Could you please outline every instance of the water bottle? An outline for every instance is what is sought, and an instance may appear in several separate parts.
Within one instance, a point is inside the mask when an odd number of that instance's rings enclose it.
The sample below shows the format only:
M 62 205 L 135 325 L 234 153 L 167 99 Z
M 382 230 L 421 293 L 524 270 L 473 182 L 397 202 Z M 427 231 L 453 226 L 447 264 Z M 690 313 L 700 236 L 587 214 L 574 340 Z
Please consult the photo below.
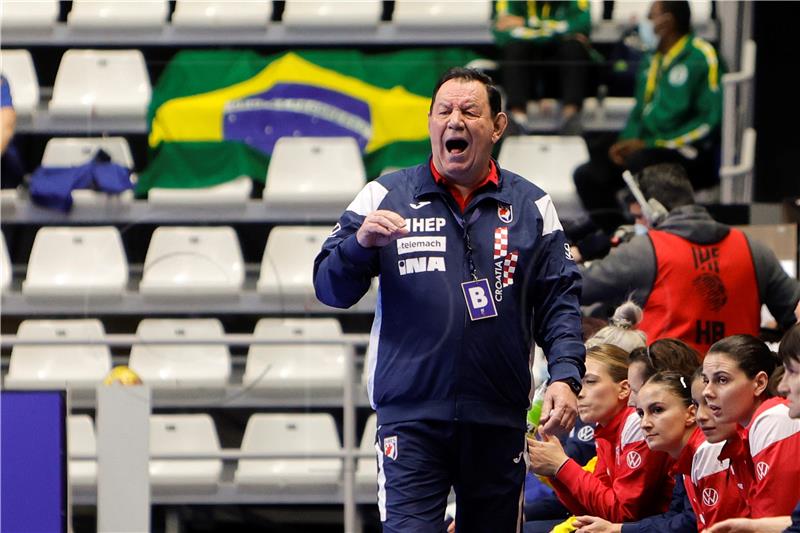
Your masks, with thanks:
M 540 385 L 535 391 L 531 406 L 527 414 L 527 431 L 531 434 L 535 433 L 540 421 L 543 402 L 547 385 L 546 381 Z

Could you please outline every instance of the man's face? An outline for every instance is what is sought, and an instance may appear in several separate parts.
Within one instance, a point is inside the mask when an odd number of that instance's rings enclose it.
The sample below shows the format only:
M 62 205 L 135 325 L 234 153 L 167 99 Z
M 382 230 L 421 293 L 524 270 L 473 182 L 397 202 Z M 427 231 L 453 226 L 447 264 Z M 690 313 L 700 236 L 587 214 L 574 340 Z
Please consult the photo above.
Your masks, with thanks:
M 658 1 L 652 3 L 648 16 L 648 19 L 653 23 L 653 30 L 657 37 L 660 39 L 671 30 L 672 19 L 673 21 L 672 15 L 664 12 L 663 5 Z
M 505 114 L 500 113 L 492 119 L 486 86 L 478 81 L 450 79 L 440 87 L 433 103 L 428 122 L 431 141 L 433 162 L 437 170 L 455 184 L 469 186 L 474 184 L 487 175 L 492 147 L 501 137 L 507 122 Z

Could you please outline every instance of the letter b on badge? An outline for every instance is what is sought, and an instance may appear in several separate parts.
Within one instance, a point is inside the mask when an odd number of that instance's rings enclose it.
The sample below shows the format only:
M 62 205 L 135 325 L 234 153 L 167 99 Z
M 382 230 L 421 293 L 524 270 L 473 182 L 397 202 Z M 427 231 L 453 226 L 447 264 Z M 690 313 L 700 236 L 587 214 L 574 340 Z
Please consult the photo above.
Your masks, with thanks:
M 470 316 L 473 321 L 497 316 L 497 312 L 493 300 L 490 295 L 491 294 L 488 279 L 483 279 L 462 283 L 462 289 Z
M 486 297 L 484 289 L 480 287 L 470 287 L 468 291 L 471 302 L 471 307 L 476 308 L 482 308 L 486 306 L 488 302 L 488 298 Z

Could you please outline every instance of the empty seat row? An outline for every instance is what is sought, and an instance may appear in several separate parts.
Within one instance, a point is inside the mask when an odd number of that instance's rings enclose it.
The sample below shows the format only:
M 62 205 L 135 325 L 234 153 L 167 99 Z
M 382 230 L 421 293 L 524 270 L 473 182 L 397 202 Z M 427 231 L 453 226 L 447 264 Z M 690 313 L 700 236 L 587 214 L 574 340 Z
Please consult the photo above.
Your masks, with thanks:
M 340 323 L 334 318 L 300 319 L 263 318 L 257 323 L 253 335 L 256 339 L 275 340 L 274 344 L 255 344 L 250 346 L 242 380 L 245 387 L 271 396 L 288 397 L 299 394 L 341 394 L 345 378 L 345 359 L 350 347 L 333 344 L 320 344 L 320 340 L 342 338 Z M 132 344 L 128 364 L 147 384 L 156 389 L 179 391 L 222 389 L 230 383 L 231 357 L 229 347 L 224 344 L 202 344 L 202 341 L 221 341 L 225 334 L 221 321 L 214 319 L 144 319 L 139 323 L 136 334 L 142 341 L 155 340 L 186 341 L 188 344 Z M 11 389 L 56 388 L 90 389 L 99 384 L 111 369 L 111 351 L 107 345 L 76 345 L 62 346 L 29 344 L 13 346 L 4 385 Z M 73 320 L 25 320 L 18 326 L 17 337 L 27 341 L 103 339 L 105 332 L 103 324 L 95 319 Z
M 21 285 L 23 294 L 34 299 L 58 297 L 72 298 L 92 296 L 101 298 L 118 297 L 128 291 L 129 269 L 120 232 L 116 227 L 102 226 L 98 227 L 42 227 L 36 234 L 28 263 L 26 276 Z M 146 297 L 194 298 L 216 296 L 237 297 L 244 288 L 245 266 L 237 236 L 232 226 L 217 227 L 159 227 L 153 232 L 147 252 L 138 291 Z M 314 291 L 312 280 L 313 261 L 330 232 L 328 227 L 278 226 L 270 232 L 262 259 L 257 291 L 267 297 L 313 297 Z M 4 290 L 10 290 L 12 270 L 5 242 L 2 238 L 2 281 Z
M 151 99 L 152 89 L 143 54 L 138 50 L 94 50 L 72 49 L 66 51 L 62 57 L 56 76 L 51 99 L 48 104 L 49 113 L 56 118 L 69 117 L 103 118 L 108 117 L 144 117 Z M 15 109 L 18 115 L 25 116 L 33 114 L 38 107 L 40 95 L 39 83 L 29 50 L 3 50 L 0 54 L 0 62 L 3 74 L 8 80 Z
M 309 458 L 285 459 L 240 459 L 238 463 L 234 481 L 240 491 L 278 489 L 282 492 L 334 492 L 341 482 L 343 460 L 336 458 L 319 458 L 314 455 L 341 452 L 341 445 L 333 417 L 328 414 L 254 414 L 249 418 L 240 449 L 244 453 L 305 453 Z M 150 421 L 150 456 L 161 454 L 214 454 L 222 450 L 212 418 L 206 414 L 185 415 L 152 415 Z M 154 493 L 214 493 L 221 481 L 222 461 L 215 459 L 187 459 L 173 460 L 151 459 L 149 467 L 150 482 Z M 96 437 L 92 419 L 87 415 L 73 415 L 68 418 L 68 453 L 72 456 L 96 455 Z M 90 459 L 69 459 L 69 477 L 72 488 L 77 491 L 91 491 L 96 487 L 97 462 Z M 356 477 L 358 484 L 367 487 L 374 486 L 377 478 L 376 460 L 372 458 L 358 459 Z M 361 452 L 374 453 L 376 418 L 373 414 L 367 422 L 361 443 Z
M 75 0 L 67 17 L 67 25 L 77 29 L 156 29 L 166 25 L 169 14 L 168 0 L 141 0 L 135 3 L 109 0 Z M 235 27 L 264 28 L 273 16 L 273 5 L 271 1 L 177 0 L 171 23 L 177 27 L 228 28 Z M 375 27 L 381 20 L 384 3 L 380 0 L 287 0 L 281 19 L 283 25 L 305 27 L 322 26 Z M 400 26 L 437 26 L 466 27 L 487 25 L 491 15 L 491 0 L 468 0 L 464 1 L 442 0 L 395 0 L 391 23 Z M 3 28 L 50 28 L 56 23 L 59 13 L 58 0 L 4 0 Z M 615 0 L 611 18 L 623 22 L 634 22 L 647 14 L 650 2 L 646 0 Z M 711 0 L 692 0 L 693 22 L 705 21 L 711 18 Z M 590 0 L 593 20 L 603 19 L 603 0 Z
M 321 204 L 341 204 L 343 209 L 366 184 L 366 174 L 358 145 L 352 137 L 283 137 L 276 142 L 267 172 L 266 183 L 262 197 L 267 206 Z M 105 151 L 114 163 L 133 169 L 134 164 L 129 145 L 124 137 L 67 138 L 50 138 L 45 148 L 41 163 L 44 167 L 66 167 L 77 166 L 91 161 L 99 150 Z M 216 205 L 239 204 L 249 201 L 252 189 L 251 177 L 243 176 L 230 182 L 203 188 L 154 188 L 149 191 L 148 202 L 160 205 L 212 204 Z M 106 201 L 107 195 L 90 190 L 77 190 L 72 192 L 75 205 L 91 205 Z M 119 199 L 123 203 L 132 201 L 132 195 L 128 194 Z
M 354 139 L 349 137 L 316 138 L 312 137 L 285 137 L 277 140 L 267 173 L 263 199 L 267 205 L 303 205 L 338 202 L 345 206 L 366 183 L 366 175 L 358 147 Z M 499 160 L 501 167 L 518 173 L 545 189 L 553 198 L 557 207 L 568 211 L 580 208 L 572 177 L 575 168 L 590 159 L 585 141 L 579 136 L 513 136 L 505 139 L 500 149 Z M 127 140 L 121 137 L 103 138 L 53 138 L 47 143 L 42 160 L 42 166 L 73 166 L 88 162 L 100 148 L 105 150 L 115 162 L 128 167 L 134 166 Z M 222 204 L 247 202 L 251 191 L 251 181 L 244 177 L 229 183 L 202 189 L 152 189 L 147 199 L 155 204 Z M 76 203 L 90 203 L 98 200 L 93 191 L 77 191 L 72 194 L 85 193 L 79 198 L 75 198 Z

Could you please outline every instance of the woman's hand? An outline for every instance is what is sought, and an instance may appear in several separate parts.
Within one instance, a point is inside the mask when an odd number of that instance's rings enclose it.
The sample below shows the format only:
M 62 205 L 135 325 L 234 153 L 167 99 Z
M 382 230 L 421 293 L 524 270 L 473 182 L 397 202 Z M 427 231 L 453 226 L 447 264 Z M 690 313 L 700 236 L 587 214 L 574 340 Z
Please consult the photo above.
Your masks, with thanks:
M 559 440 L 554 436 L 544 433 L 540 430 L 538 434 L 541 440 L 537 440 L 531 436 L 527 437 L 529 459 L 530 461 L 530 469 L 536 474 L 550 477 L 554 476 L 569 458 L 565 453 Z

